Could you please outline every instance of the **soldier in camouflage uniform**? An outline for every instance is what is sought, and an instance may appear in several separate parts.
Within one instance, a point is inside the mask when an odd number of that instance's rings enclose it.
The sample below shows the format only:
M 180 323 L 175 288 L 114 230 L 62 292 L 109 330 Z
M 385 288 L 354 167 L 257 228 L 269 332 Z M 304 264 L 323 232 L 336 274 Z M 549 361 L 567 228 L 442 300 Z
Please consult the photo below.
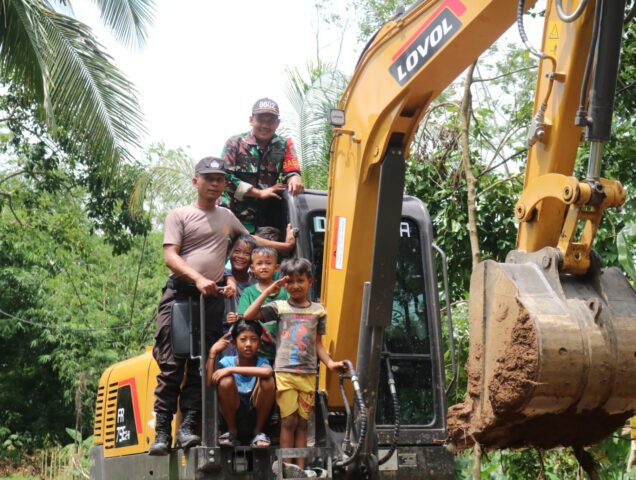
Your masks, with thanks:
M 225 144 L 222 155 L 226 162 L 228 177 L 226 190 L 221 200 L 221 204 L 230 208 L 252 234 L 258 226 L 269 226 L 282 227 L 284 223 L 280 201 L 280 192 L 287 190 L 294 195 L 304 192 L 304 187 L 300 174 L 300 167 L 292 140 L 275 133 L 279 123 L 279 106 L 272 100 L 264 97 L 254 104 L 250 119 L 251 131 L 231 137 Z

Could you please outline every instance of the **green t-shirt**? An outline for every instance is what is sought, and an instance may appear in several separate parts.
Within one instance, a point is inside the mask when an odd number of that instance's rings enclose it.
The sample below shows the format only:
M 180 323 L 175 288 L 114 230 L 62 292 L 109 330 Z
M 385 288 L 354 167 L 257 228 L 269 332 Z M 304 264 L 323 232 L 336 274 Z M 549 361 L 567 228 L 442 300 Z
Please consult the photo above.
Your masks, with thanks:
M 273 364 L 275 358 L 276 348 L 276 339 L 278 330 L 276 321 L 261 322 L 260 323 L 263 329 L 259 353 Z M 240 297 L 237 310 L 239 314 L 243 314 L 252 303 L 259 297 L 262 292 L 258 287 L 257 283 L 246 288 Z M 282 287 L 278 294 L 270 296 L 262 303 L 266 304 L 278 300 L 285 300 L 289 298 L 288 292 Z

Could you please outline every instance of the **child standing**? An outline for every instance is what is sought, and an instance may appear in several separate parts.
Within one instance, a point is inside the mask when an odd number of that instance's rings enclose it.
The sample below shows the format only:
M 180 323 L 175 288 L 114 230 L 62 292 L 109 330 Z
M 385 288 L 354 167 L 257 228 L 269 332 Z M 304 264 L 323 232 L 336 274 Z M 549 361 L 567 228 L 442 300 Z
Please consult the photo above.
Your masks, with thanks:
M 281 268 L 282 278 L 268 286 L 244 313 L 245 319 L 261 319 L 278 322 L 278 334 L 276 338 L 276 355 L 274 368 L 276 380 L 276 399 L 282 419 L 280 439 L 280 448 L 299 448 L 307 446 L 307 422 L 314 408 L 315 377 L 318 358 L 331 370 L 345 367 L 342 362 L 332 360 L 322 344 L 321 338 L 326 331 L 326 313 L 322 304 L 311 302 L 308 298 L 308 293 L 312 283 L 312 264 L 306 259 L 295 258 L 284 261 Z M 284 459 L 285 475 L 299 475 L 304 467 L 304 459 L 298 458 L 295 465 L 288 459 Z M 277 293 L 285 285 L 290 298 L 286 300 L 276 300 L 263 306 L 268 297 Z
M 278 252 L 272 248 L 264 247 L 256 247 L 252 252 L 252 258 L 251 269 L 257 283 L 245 289 L 239 300 L 238 309 L 239 315 L 244 313 L 248 308 L 261 294 L 265 290 L 274 283 L 274 277 L 279 268 L 278 259 Z M 260 323 L 263 328 L 263 335 L 261 339 L 261 354 L 272 363 L 275 357 L 277 326 L 275 321 L 266 321 Z M 288 294 L 286 290 L 282 288 L 278 288 L 275 293 L 268 296 L 265 303 L 267 303 L 277 300 L 284 300 L 288 298 Z
M 262 329 L 258 323 L 241 320 L 235 324 L 233 329 L 212 346 L 209 353 L 207 375 L 207 385 L 217 384 L 220 411 L 229 429 L 219 437 L 219 446 L 232 446 L 251 440 L 250 445 L 255 448 L 265 448 L 270 446 L 270 439 L 263 431 L 272 408 L 275 396 L 275 386 L 270 363 L 257 353 Z M 215 358 L 229 346 L 228 335 L 231 335 L 236 345 L 238 356 L 224 356 L 218 363 L 219 368 L 215 368 Z
M 236 239 L 231 248 L 229 258 L 230 268 L 225 269 L 224 276 L 228 278 L 228 284 L 233 284 L 236 294 L 231 298 L 227 299 L 225 303 L 226 323 L 229 324 L 235 323 L 238 319 L 237 309 L 239 300 L 244 290 L 253 285 L 257 281 L 249 272 L 251 261 L 251 255 L 257 244 L 253 237 L 249 235 L 242 235 Z M 224 325 L 224 334 L 229 329 L 229 325 Z M 232 278 L 232 283 L 229 282 Z

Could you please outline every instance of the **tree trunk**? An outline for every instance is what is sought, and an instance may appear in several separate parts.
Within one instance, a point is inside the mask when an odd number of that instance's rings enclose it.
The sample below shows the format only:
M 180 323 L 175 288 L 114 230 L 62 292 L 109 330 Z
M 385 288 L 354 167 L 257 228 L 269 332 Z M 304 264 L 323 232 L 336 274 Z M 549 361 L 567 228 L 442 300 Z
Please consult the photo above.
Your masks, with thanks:
M 477 60 L 469 68 L 466 75 L 464 87 L 464 92 L 461 104 L 460 112 L 461 124 L 460 143 L 462 154 L 462 162 L 467 184 L 468 227 L 471 246 L 472 265 L 474 269 L 480 260 L 481 254 L 480 250 L 477 226 L 476 195 L 476 180 L 472 171 L 470 147 L 469 141 L 470 123 L 470 115 L 472 107 L 472 98 L 470 89 L 473 81 L 473 75 Z

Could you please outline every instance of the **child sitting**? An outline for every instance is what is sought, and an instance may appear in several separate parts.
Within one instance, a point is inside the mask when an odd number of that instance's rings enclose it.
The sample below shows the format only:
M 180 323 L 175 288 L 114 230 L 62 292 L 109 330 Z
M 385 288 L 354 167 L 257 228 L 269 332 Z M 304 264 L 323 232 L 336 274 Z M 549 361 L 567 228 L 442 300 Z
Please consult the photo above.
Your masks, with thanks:
M 274 276 L 279 267 L 278 260 L 278 254 L 276 250 L 266 247 L 257 247 L 252 252 L 252 258 L 251 269 L 257 283 L 245 289 L 239 300 L 238 309 L 239 315 L 244 313 L 251 304 L 260 296 L 262 292 L 274 282 Z M 268 361 L 273 362 L 275 357 L 275 350 L 276 346 L 275 341 L 277 331 L 275 322 L 268 321 L 260 324 L 263 328 L 263 333 L 260 352 Z M 267 297 L 267 302 L 278 300 L 284 300 L 288 298 L 287 292 L 280 287 L 275 294 Z
M 276 355 L 274 368 L 276 383 L 276 401 L 279 407 L 282 420 L 280 438 L 280 448 L 300 448 L 307 446 L 307 422 L 313 412 L 317 359 L 319 359 L 331 370 L 345 367 L 343 363 L 332 360 L 322 344 L 321 339 L 326 330 L 326 312 L 321 304 L 312 302 L 308 298 L 308 293 L 312 283 L 312 264 L 306 259 L 295 258 L 284 261 L 281 268 L 282 278 L 270 284 L 244 313 L 245 320 L 261 319 L 278 322 L 278 334 L 276 338 Z M 283 466 L 285 476 L 303 476 L 304 458 L 298 458 L 295 465 L 286 457 Z M 289 300 L 277 300 L 263 305 L 269 297 L 278 293 L 284 285 L 289 293 Z M 274 463 L 275 471 L 278 464 Z
M 240 442 L 249 442 L 253 448 L 265 448 L 270 446 L 270 439 L 263 431 L 272 408 L 275 396 L 275 385 L 270 364 L 266 359 L 257 354 L 262 330 L 258 323 L 239 320 L 230 331 L 210 348 L 207 372 L 207 385 L 218 384 L 219 408 L 229 430 L 218 438 L 219 446 L 231 446 L 240 445 Z M 215 368 L 215 359 L 229 344 L 228 338 L 231 334 L 239 355 L 222 357 L 218 364 L 219 368 Z

